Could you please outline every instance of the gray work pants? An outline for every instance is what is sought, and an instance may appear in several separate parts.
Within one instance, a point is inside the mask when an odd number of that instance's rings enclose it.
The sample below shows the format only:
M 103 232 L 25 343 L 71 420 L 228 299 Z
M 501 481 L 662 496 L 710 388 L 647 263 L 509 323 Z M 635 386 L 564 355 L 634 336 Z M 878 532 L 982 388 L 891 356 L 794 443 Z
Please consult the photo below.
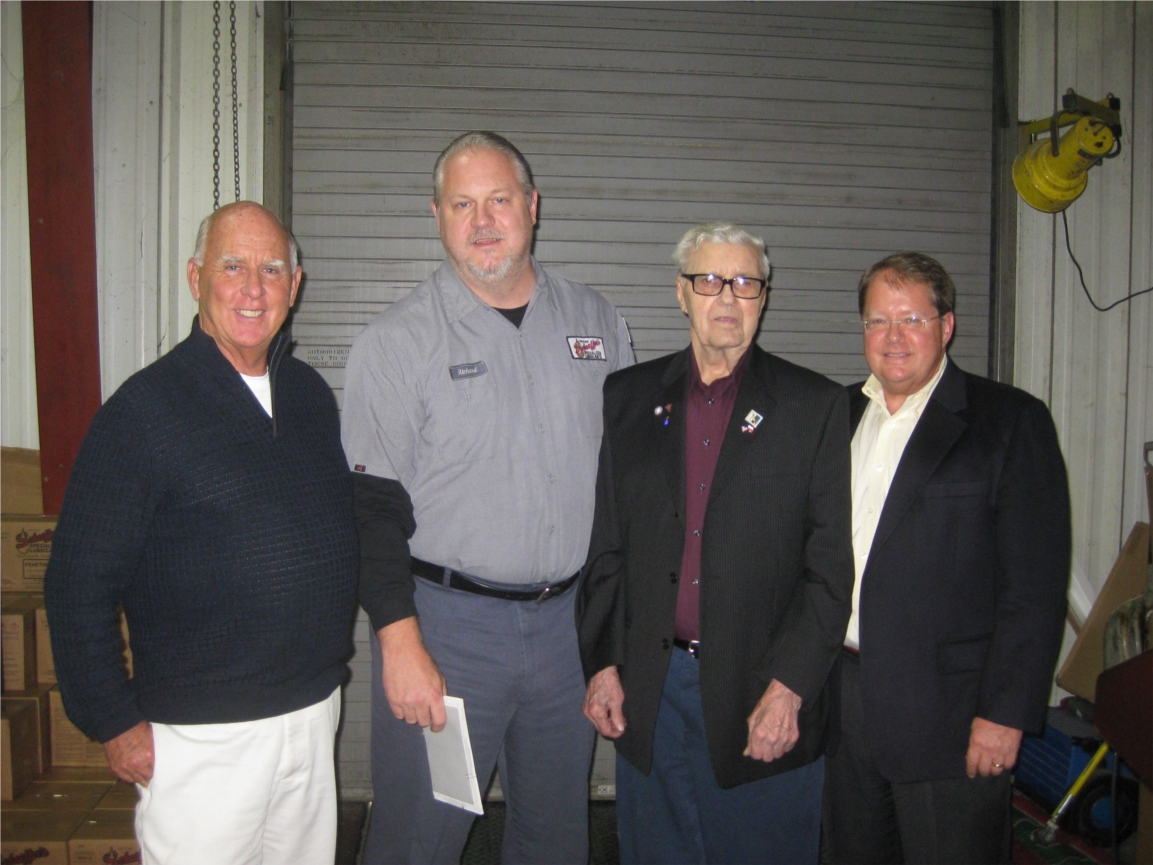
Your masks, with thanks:
M 581 713 L 585 687 L 576 640 L 574 617 L 575 588 L 541 603 L 500 600 L 437 586 L 417 577 L 415 598 L 425 644 L 447 681 L 449 695 L 463 697 L 477 775 L 483 791 L 497 761 L 507 808 L 501 861 L 505 864 L 586 863 L 588 854 L 588 796 L 594 729 Z M 421 728 L 394 718 L 383 695 L 381 651 L 373 639 L 372 761 L 374 798 L 364 863 L 458 863 L 474 817 L 470 812 L 434 800 Z

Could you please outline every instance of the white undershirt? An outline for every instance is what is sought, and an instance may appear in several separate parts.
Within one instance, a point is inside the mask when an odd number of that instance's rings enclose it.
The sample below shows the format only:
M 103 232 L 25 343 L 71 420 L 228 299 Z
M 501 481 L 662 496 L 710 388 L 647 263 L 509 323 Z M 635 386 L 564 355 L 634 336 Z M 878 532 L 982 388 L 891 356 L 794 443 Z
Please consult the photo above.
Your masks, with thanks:
M 272 407 L 270 381 L 268 370 L 265 374 L 258 376 L 249 376 L 241 373 L 241 376 L 245 383 L 250 389 L 266 413 L 271 417 L 272 415 Z
M 852 473 L 852 534 L 855 570 L 855 580 L 852 599 L 852 612 L 847 629 L 845 645 L 859 650 L 859 607 L 861 582 L 882 511 L 893 479 L 905 449 L 927 403 L 940 380 L 947 363 L 947 356 L 942 361 L 934 377 L 921 389 L 908 397 L 894 414 L 888 411 L 882 387 L 876 377 L 871 375 L 861 389 L 870 402 L 854 434 L 851 445 Z

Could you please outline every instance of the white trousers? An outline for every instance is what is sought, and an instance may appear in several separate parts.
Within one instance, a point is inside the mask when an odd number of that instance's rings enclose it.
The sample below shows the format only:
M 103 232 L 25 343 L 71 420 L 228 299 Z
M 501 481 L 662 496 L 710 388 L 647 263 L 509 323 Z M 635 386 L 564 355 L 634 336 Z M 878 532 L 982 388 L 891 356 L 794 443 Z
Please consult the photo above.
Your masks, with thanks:
M 139 787 L 141 797 L 135 813 L 135 827 L 145 865 L 201 865 L 206 861 L 245 865 L 308 865 L 334 862 L 337 824 L 334 738 L 340 715 L 340 688 L 325 700 L 289 714 L 248 722 L 202 725 L 152 725 L 155 751 L 154 775 L 148 788 Z

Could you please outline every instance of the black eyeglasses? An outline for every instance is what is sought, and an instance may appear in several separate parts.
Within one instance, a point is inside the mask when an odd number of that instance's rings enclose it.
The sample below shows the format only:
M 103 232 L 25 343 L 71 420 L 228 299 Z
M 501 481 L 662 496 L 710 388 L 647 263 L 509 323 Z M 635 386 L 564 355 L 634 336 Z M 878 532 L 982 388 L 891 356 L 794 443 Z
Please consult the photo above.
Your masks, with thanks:
M 726 285 L 730 286 L 734 296 L 741 299 L 755 299 L 761 296 L 767 285 L 767 280 L 744 276 L 738 276 L 728 279 L 712 273 L 696 274 L 687 274 L 683 273 L 679 275 L 690 282 L 694 293 L 705 296 L 719 296 Z

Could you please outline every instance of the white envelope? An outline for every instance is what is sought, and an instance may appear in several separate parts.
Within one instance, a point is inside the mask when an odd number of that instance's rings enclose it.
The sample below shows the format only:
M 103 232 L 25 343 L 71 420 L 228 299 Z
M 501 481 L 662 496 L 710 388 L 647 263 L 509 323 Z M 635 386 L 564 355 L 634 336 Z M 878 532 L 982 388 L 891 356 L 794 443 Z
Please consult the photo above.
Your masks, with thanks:
M 434 734 L 429 726 L 423 729 L 424 736 L 431 774 L 434 797 L 438 800 L 479 815 L 483 814 L 483 807 L 474 764 L 463 700 L 458 697 L 444 697 L 447 721 L 443 730 Z

